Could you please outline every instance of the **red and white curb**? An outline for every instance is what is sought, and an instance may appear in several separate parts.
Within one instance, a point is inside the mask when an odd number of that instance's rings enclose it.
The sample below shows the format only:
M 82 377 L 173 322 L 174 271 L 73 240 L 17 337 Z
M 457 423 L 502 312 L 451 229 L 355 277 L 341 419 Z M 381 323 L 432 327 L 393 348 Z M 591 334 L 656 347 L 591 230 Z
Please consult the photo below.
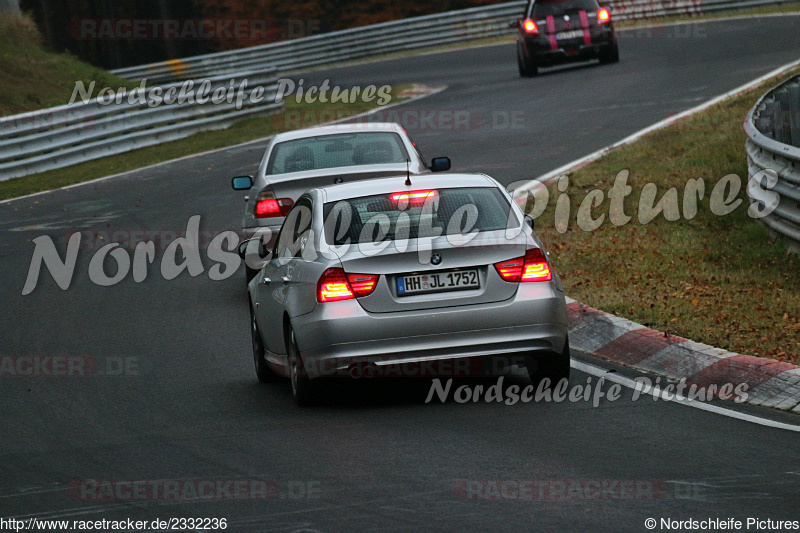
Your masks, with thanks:
M 409 88 L 403 90 L 396 95 L 400 98 L 407 98 L 414 99 L 435 94 L 444 90 L 447 86 L 431 86 L 423 84 L 419 84 L 415 83 Z
M 747 403 L 800 413 L 800 367 L 784 362 L 735 353 L 648 328 L 632 321 L 587 306 L 571 298 L 567 298 L 570 343 L 573 348 L 621 364 L 677 380 L 685 379 L 687 384 L 705 388 L 715 384 L 717 390 L 726 383 L 747 385 Z

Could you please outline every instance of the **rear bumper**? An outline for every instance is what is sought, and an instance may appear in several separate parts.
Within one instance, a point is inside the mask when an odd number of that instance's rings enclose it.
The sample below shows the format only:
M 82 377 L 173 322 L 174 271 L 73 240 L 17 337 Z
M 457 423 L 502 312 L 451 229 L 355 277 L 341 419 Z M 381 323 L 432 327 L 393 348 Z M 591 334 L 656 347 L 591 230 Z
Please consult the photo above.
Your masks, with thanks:
M 427 365 L 426 372 L 447 374 L 452 371 L 456 377 L 483 373 L 486 359 L 500 358 L 509 361 L 523 355 L 559 353 L 563 350 L 567 332 L 567 316 L 563 293 L 553 290 L 550 284 L 521 284 L 516 296 L 504 302 L 472 305 L 443 309 L 386 313 L 368 313 L 354 300 L 317 305 L 313 312 L 292 319 L 292 324 L 309 377 L 346 374 L 355 365 L 369 364 L 375 367 L 406 365 L 411 375 L 416 375 L 411 368 Z M 452 366 L 453 360 L 462 360 L 462 366 Z
M 583 39 L 578 39 L 557 43 L 556 48 L 553 47 L 548 37 L 526 38 L 522 40 L 525 55 L 527 59 L 538 65 L 543 66 L 575 61 L 583 61 L 600 58 L 603 54 L 608 53 L 616 44 L 616 39 L 613 30 L 609 28 L 591 38 L 590 44 L 585 44 Z

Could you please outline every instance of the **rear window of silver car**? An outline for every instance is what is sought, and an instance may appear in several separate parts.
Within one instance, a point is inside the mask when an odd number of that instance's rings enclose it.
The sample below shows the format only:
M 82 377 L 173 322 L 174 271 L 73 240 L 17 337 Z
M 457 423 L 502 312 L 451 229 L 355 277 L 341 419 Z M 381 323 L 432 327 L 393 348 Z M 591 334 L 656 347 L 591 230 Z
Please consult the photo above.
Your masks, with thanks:
M 405 163 L 408 157 L 407 152 L 399 135 L 391 132 L 363 132 L 357 133 L 336 134 L 304 138 L 277 143 L 273 148 L 267 166 L 266 174 L 277 174 L 329 168 L 378 164 L 388 164 Z
M 519 226 L 519 220 L 501 191 L 493 187 L 457 188 L 435 189 L 429 197 L 411 201 L 398 199 L 396 195 L 402 193 L 375 195 L 327 203 L 323 207 L 325 242 L 337 245 L 410 239 L 499 230 Z

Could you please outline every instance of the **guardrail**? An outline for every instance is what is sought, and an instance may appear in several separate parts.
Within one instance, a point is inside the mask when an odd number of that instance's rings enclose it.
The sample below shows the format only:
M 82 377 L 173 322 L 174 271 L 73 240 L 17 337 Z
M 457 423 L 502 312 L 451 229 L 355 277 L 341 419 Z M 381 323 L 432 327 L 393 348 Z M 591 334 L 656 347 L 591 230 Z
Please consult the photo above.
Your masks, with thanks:
M 384 54 L 510 35 L 514 31 L 508 27 L 508 22 L 521 17 L 527 4 L 525 0 L 516 1 L 382 23 L 258 46 L 119 69 L 112 72 L 123 77 L 137 80 L 146 77 L 150 82 L 202 77 L 207 75 L 275 67 L 283 71 L 290 71 Z M 612 17 L 619 21 L 678 15 L 695 14 L 765 5 L 773 5 L 798 0 L 611 0 L 603 3 L 612 11 Z
M 748 167 L 748 192 L 751 202 L 773 210 L 761 220 L 772 230 L 788 239 L 789 248 L 800 252 L 800 75 L 782 83 L 765 94 L 748 113 L 743 126 L 747 135 L 746 148 Z M 766 194 L 765 190 L 778 194 Z
M 157 87 L 137 88 L 112 103 L 105 104 L 105 100 L 95 98 L 86 103 L 81 102 L 8 117 L 0 118 L 0 181 L 45 171 L 186 137 L 198 132 L 228 127 L 234 122 L 253 115 L 273 112 L 282 107 L 282 103 L 275 103 L 277 80 L 275 68 L 256 72 L 244 72 L 237 74 L 231 91 L 231 76 L 217 76 L 203 81 L 173 83 Z M 171 93 L 170 100 L 180 97 L 182 88 L 184 92 L 183 101 L 158 105 L 153 96 L 164 98 Z M 239 89 L 245 79 L 247 83 L 240 95 Z M 158 96 L 150 91 L 160 89 Z
M 244 117 L 278 109 L 280 104 L 274 104 L 276 69 L 290 71 L 383 54 L 508 35 L 512 32 L 507 23 L 523 15 L 525 0 L 511 2 L 400 20 L 242 49 L 120 69 L 112 72 L 130 79 L 147 79 L 150 84 L 171 82 L 165 89 L 175 85 L 175 81 L 208 78 L 217 87 L 230 81 L 226 76 L 250 79 L 251 90 L 255 83 L 269 86 L 264 91 L 271 96 L 258 104 L 247 103 L 239 110 L 227 105 L 174 104 L 150 109 L 145 105 L 123 103 L 105 106 L 95 100 L 89 103 L 57 107 L 0 119 L 0 181 L 65 166 L 179 138 L 210 129 L 223 128 Z M 612 0 L 606 3 L 616 20 L 644 19 L 653 17 L 690 14 L 763 5 L 772 5 L 796 0 Z

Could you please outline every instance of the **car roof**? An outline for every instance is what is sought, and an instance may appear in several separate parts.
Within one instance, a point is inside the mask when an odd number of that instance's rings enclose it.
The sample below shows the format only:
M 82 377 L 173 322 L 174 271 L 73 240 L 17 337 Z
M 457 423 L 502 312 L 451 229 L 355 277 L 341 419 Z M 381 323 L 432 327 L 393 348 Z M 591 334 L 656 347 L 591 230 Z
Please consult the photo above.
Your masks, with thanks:
M 402 128 L 398 123 L 383 122 L 379 123 L 362 123 L 344 124 L 325 126 L 320 126 L 302 129 L 276 134 L 274 138 L 275 143 L 290 140 L 327 135 L 346 133 L 367 133 L 380 132 L 405 133 Z
M 333 202 L 353 198 L 413 190 L 471 187 L 498 187 L 497 182 L 485 174 L 469 173 L 438 173 L 410 175 L 411 186 L 405 185 L 407 175 L 403 173 L 395 176 L 356 181 L 317 188 L 324 202 Z

